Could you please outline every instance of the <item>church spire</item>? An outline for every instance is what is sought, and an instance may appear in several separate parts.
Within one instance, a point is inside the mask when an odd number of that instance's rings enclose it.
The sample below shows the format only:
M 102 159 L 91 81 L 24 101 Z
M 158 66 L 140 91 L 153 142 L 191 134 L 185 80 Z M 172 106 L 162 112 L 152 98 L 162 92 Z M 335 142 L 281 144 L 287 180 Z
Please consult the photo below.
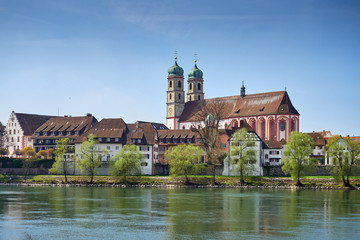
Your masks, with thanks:
M 244 98 L 245 96 L 245 90 L 244 81 L 242 81 L 241 94 L 241 98 Z

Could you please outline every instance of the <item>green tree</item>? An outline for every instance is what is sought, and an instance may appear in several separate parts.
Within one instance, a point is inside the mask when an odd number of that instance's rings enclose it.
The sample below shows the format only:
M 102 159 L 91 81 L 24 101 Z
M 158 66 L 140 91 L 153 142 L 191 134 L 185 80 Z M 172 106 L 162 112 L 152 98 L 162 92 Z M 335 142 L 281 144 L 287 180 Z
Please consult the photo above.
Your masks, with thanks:
M 20 149 L 16 149 L 14 152 L 14 153 L 18 158 L 22 155 L 22 151 Z
M 188 175 L 190 174 L 194 174 L 204 169 L 204 166 L 196 163 L 200 160 L 204 153 L 204 152 L 200 147 L 186 144 L 182 144 L 171 148 L 166 151 L 165 156 L 166 160 L 169 164 L 170 171 L 170 175 L 176 176 L 183 175 L 185 176 L 185 184 L 189 184 L 189 180 Z
M 325 147 L 327 153 L 332 160 L 332 165 L 331 169 L 335 179 L 341 179 L 345 187 L 346 186 L 351 187 L 350 181 L 349 177 L 353 174 L 353 169 L 355 164 L 359 161 L 360 155 L 360 143 L 356 142 L 349 137 L 343 138 L 340 136 L 335 136 L 330 138 L 327 143 Z
M 144 157 L 142 153 L 137 149 L 136 145 L 124 145 L 121 151 L 115 156 L 115 160 L 111 168 L 111 174 L 117 176 L 123 176 L 123 182 L 126 183 L 126 177 L 129 175 L 137 174 L 141 174 L 141 162 Z
M 230 159 L 231 163 L 236 165 L 236 169 L 239 173 L 240 179 L 240 183 L 243 184 L 245 183 L 244 177 L 255 170 L 254 165 L 256 163 L 256 159 L 255 144 L 256 140 L 253 134 L 248 133 L 245 128 L 241 128 L 234 133 L 231 139 L 230 155 Z
M 73 164 L 72 164 L 74 159 L 67 157 L 70 156 L 65 154 L 73 152 L 72 149 L 73 148 L 70 144 L 70 139 L 68 138 L 63 138 L 58 140 L 54 151 L 53 151 L 55 158 L 55 162 L 54 162 L 52 167 L 49 171 L 52 173 L 61 173 L 64 175 L 65 183 L 67 183 L 67 176 L 73 168 Z M 48 154 L 48 151 L 44 152 L 45 156 L 49 155 Z
M 106 150 L 101 150 L 97 151 L 95 146 L 99 143 L 95 140 L 95 136 L 91 133 L 88 137 L 87 141 L 83 142 L 80 146 L 79 151 L 79 156 L 77 159 L 78 165 L 81 171 L 86 174 L 90 175 L 91 177 L 90 183 L 93 183 L 93 178 L 96 173 L 96 169 L 101 166 L 101 161 L 100 159 L 102 155 L 106 154 Z
M 315 162 L 310 157 L 313 150 L 313 147 L 315 144 L 312 138 L 307 134 L 299 132 L 292 132 L 289 137 L 289 140 L 284 147 L 283 151 L 282 166 L 282 170 L 286 173 L 290 173 L 294 181 L 296 186 L 301 186 L 300 178 L 303 174 L 304 170 L 313 168 Z
M 0 156 L 2 156 L 3 157 L 8 155 L 9 154 L 9 150 L 5 148 L 1 148 L 0 151 Z

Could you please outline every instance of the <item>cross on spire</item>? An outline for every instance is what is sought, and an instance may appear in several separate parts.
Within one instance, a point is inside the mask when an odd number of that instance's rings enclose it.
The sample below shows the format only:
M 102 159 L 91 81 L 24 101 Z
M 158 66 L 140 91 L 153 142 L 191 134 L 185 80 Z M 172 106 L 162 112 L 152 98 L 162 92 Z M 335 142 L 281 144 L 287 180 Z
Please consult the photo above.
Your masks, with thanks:
M 174 51 L 175 58 L 175 62 L 177 60 L 177 56 L 178 52 L 176 48 Z
M 198 55 L 195 51 L 194 55 L 195 61 L 195 65 L 197 63 L 197 59 Z

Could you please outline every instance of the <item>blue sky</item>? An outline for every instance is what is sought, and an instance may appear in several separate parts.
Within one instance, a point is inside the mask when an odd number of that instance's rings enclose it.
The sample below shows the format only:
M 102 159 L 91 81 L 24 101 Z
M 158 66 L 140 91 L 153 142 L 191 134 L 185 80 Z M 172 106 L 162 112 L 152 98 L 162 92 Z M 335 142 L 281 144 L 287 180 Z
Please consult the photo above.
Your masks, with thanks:
M 235 95 L 240 93 L 241 81 L 245 81 L 247 94 L 263 92 L 284 90 L 286 82 L 288 92 L 294 105 L 300 113 L 300 130 L 305 132 L 327 130 L 344 135 L 360 135 L 360 99 L 360 1 L 324 1 L 320 0 L 290 1 L 245 0 L 231 1 L 69 1 L 14 1 L 0 0 L 0 121 L 5 124 L 12 110 L 16 112 L 56 115 L 68 115 L 77 116 L 92 113 L 97 119 L 121 117 L 127 122 L 133 122 L 137 120 L 165 122 L 165 111 L 167 80 L 167 69 L 174 63 L 174 50 L 178 49 L 178 62 L 186 74 L 194 66 L 194 53 L 198 53 L 198 66 L 204 73 L 204 90 L 206 98 Z

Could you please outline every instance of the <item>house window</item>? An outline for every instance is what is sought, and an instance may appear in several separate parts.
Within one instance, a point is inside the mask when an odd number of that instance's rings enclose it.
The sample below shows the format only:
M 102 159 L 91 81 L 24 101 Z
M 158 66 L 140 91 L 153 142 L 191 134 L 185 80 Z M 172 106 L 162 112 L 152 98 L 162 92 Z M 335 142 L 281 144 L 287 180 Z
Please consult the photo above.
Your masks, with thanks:
M 226 143 L 221 143 L 219 144 L 220 148 L 226 148 Z
M 79 135 L 79 131 L 76 131 L 75 134 L 78 135 Z
M 51 132 L 51 135 L 54 136 L 55 134 L 55 132 Z
M 107 150 L 110 150 L 110 146 L 107 146 Z
M 144 154 L 144 158 L 147 159 L 151 158 L 150 157 L 150 155 L 148 154 Z
M 17 139 L 17 142 L 20 142 L 20 137 L 18 135 Z
M 107 161 L 110 161 L 110 154 L 107 154 Z
M 115 138 L 115 142 L 119 142 L 119 138 Z
M 108 141 L 106 142 L 110 142 L 110 138 L 105 139 Z
M 119 146 L 115 146 L 115 150 L 119 150 Z
M 268 159 L 268 154 L 265 154 L 265 159 Z
M 102 138 L 98 138 L 98 141 L 101 142 L 102 142 Z
M 47 136 L 47 132 L 43 132 L 43 136 Z
M 9 130 L 9 135 L 11 135 L 12 130 Z
M 141 143 L 141 139 L 138 139 L 138 143 Z
M 141 162 L 141 166 L 148 166 L 148 163 L 146 162 Z
M 50 143 L 50 140 L 45 140 L 45 143 L 48 144 Z
M 135 143 L 137 141 L 134 139 L 132 139 L 132 143 Z
M 36 132 L 36 136 L 40 136 L 40 133 L 38 132 Z
M 71 132 L 69 131 L 67 131 L 67 135 L 71 135 Z
M 64 134 L 60 131 L 59 134 L 61 136 Z

